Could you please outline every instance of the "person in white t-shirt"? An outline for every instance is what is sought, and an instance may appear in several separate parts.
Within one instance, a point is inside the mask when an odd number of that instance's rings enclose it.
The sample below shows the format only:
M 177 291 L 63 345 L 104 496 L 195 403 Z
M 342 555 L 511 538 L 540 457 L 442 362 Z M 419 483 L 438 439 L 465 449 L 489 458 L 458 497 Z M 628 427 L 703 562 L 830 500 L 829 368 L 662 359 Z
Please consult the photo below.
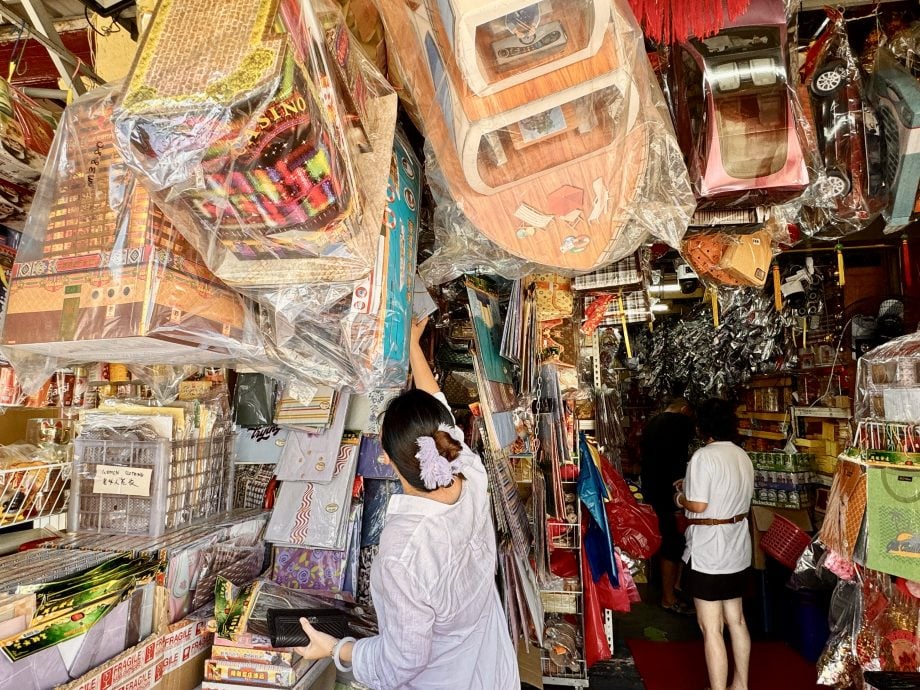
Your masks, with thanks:
M 677 482 L 676 506 L 684 509 L 689 523 L 686 535 L 687 544 L 683 558 L 688 565 L 687 587 L 694 600 L 698 621 L 703 633 L 706 659 L 711 690 L 747 690 L 750 649 L 750 636 L 743 616 L 742 599 L 747 583 L 747 571 L 751 564 L 752 550 L 748 518 L 754 487 L 754 470 L 749 456 L 733 442 L 737 435 L 737 420 L 732 403 L 712 398 L 697 408 L 697 424 L 700 437 L 708 444 L 695 453 L 689 462 L 685 479 Z M 729 686 L 727 653 L 723 635 L 725 625 L 729 628 L 735 665 L 734 678 Z

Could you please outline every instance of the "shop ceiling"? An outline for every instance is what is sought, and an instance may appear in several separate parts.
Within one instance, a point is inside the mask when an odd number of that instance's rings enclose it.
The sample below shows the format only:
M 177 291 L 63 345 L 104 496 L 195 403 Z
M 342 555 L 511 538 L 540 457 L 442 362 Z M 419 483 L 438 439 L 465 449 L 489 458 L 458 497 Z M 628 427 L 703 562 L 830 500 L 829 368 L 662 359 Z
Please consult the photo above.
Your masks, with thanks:
M 82 80 L 75 77 L 78 74 L 94 82 L 103 83 L 91 67 L 92 39 L 89 35 L 89 11 L 109 17 L 136 36 L 133 2 L 117 0 L 0 0 L 0 30 L 5 36 L 4 46 L 12 41 L 6 62 L 13 62 L 15 68 L 21 68 L 14 76 L 14 81 L 23 86 L 46 86 L 50 71 L 42 68 L 42 60 L 49 60 L 57 75 L 67 88 L 78 94 L 84 93 L 86 88 Z M 28 69 L 21 69 L 23 61 L 29 61 Z M 16 79 L 17 76 L 29 75 L 24 79 Z

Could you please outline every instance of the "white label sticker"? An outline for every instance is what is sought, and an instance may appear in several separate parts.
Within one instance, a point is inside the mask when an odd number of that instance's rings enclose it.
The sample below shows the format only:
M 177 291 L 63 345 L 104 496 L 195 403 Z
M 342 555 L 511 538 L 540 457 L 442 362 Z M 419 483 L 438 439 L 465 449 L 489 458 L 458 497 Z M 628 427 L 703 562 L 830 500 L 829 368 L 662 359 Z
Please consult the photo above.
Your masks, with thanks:
M 132 496 L 150 496 L 151 488 L 152 469 L 144 468 L 133 468 L 120 466 L 96 465 L 93 493 L 100 494 L 112 494 Z

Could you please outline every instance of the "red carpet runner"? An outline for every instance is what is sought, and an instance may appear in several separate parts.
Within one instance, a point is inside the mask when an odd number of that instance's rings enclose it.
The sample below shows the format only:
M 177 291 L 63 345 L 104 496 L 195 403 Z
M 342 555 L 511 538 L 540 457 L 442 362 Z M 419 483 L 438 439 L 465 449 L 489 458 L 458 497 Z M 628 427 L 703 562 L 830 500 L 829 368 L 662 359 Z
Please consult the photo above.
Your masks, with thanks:
M 628 644 L 635 660 L 635 664 L 647 690 L 703 690 L 709 686 L 702 641 L 654 642 L 645 640 L 631 639 Z M 749 690 L 815 690 L 824 686 L 816 686 L 816 668 L 791 648 L 780 642 L 754 642 L 752 650 Z

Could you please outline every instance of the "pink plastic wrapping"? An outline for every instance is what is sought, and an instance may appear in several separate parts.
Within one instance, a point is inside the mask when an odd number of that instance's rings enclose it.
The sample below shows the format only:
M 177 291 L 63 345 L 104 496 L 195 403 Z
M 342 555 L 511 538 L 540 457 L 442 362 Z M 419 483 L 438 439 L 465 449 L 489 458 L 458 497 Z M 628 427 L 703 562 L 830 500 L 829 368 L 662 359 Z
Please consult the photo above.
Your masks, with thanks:
M 826 7 L 829 23 L 809 52 L 800 72 L 802 80 L 799 92 L 806 116 L 813 126 L 818 144 L 821 165 L 799 220 L 799 225 L 806 234 L 824 239 L 836 239 L 867 227 L 881 211 L 885 204 L 887 191 L 884 179 L 883 141 L 880 121 L 873 105 L 868 101 L 864 80 L 857 60 L 851 49 L 842 12 Z
M 69 363 L 100 360 L 133 363 L 219 364 L 251 355 L 258 341 L 245 300 L 217 279 L 171 223 L 159 211 L 122 162 L 113 145 L 114 135 L 110 119 L 115 87 L 101 87 L 76 100 L 63 115 L 13 267 L 1 341 L 26 393 L 36 390 L 54 369 Z
M 389 38 L 388 49 L 398 76 L 413 101 L 432 154 L 425 157 L 430 177 L 444 180 L 433 184 L 436 202 L 449 210 L 438 216 L 442 237 L 468 236 L 470 227 L 480 232 L 511 256 L 538 265 L 572 271 L 588 271 L 630 254 L 651 234 L 676 247 L 694 208 L 693 198 L 662 98 L 646 57 L 642 36 L 625 1 L 576 3 L 480 2 L 473 0 L 429 0 L 410 4 L 395 0 L 382 0 L 380 7 Z M 429 270 L 425 281 L 434 282 L 451 271 Z M 458 243 L 444 257 L 463 256 Z
M 161 0 L 133 66 L 114 116 L 122 153 L 167 214 L 219 277 L 236 287 L 252 288 L 357 280 L 373 268 L 395 122 L 396 98 L 392 89 L 359 50 L 351 50 L 351 40 L 336 6 L 297 0 L 215 3 L 209 0 Z
M 810 145 L 790 72 L 790 64 L 795 43 L 788 29 L 784 0 L 764 0 L 749 4 L 748 9 L 716 34 L 703 39 L 692 38 L 672 46 L 666 76 L 677 133 L 687 161 L 694 190 L 702 207 L 750 207 L 784 201 L 801 195 L 809 183 Z
M 885 433 L 896 433 L 893 427 L 920 424 L 920 333 L 914 333 L 890 341 L 862 356 L 858 361 L 856 398 L 854 412 L 858 420 L 882 420 L 893 424 L 892 430 Z M 913 450 L 905 447 L 899 450 Z

